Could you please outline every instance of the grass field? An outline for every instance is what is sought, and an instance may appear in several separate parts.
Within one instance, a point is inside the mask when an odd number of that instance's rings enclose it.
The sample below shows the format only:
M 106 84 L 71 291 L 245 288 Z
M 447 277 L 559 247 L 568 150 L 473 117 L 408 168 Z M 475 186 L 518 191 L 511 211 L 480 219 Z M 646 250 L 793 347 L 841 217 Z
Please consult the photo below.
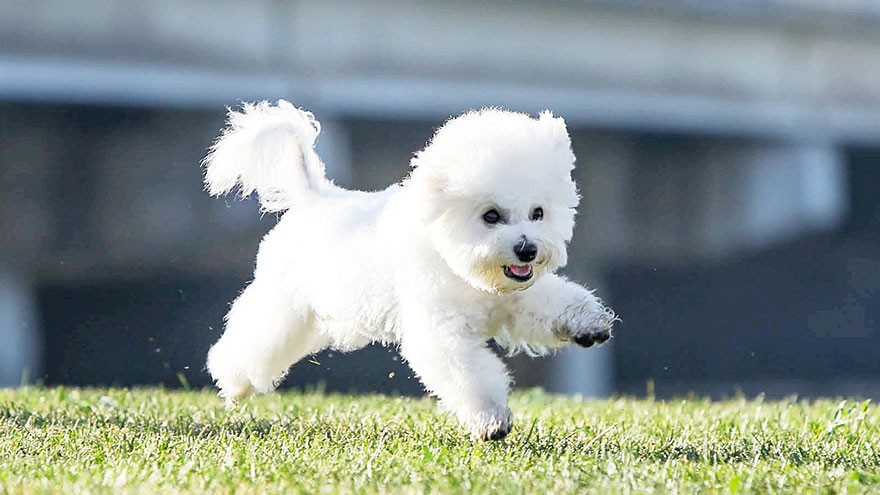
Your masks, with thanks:
M 109 389 L 28 388 L 0 391 L 0 494 L 61 493 L 471 493 L 880 493 L 880 410 L 868 402 L 725 401 L 576 400 L 530 391 L 515 394 L 512 404 L 518 426 L 504 442 L 473 443 L 429 400 L 366 396 L 338 396 L 315 393 L 278 393 L 251 400 L 229 413 L 211 392 Z

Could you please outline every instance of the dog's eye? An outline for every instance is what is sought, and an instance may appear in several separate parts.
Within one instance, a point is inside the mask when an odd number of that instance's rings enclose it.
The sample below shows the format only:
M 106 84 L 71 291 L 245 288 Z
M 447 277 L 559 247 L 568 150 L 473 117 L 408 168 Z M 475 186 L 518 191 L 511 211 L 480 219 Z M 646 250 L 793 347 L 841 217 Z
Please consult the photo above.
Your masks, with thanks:
M 496 224 L 501 220 L 501 216 L 499 212 L 495 209 L 491 209 L 484 213 L 482 217 L 484 222 L 488 224 Z
M 543 219 L 544 213 L 542 208 L 540 207 L 536 207 L 532 212 L 530 216 L 530 220 L 534 221 L 538 221 Z

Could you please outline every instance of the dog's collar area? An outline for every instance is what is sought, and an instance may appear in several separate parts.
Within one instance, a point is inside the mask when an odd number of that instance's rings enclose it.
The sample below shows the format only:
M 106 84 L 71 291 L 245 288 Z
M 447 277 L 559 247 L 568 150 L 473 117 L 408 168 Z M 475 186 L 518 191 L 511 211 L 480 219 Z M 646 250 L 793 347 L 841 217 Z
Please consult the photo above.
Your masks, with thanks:
M 505 276 L 511 279 L 522 282 L 527 281 L 533 276 L 533 270 L 532 266 L 528 264 L 522 265 L 516 265 L 512 264 L 510 265 L 505 265 L 503 268 Z

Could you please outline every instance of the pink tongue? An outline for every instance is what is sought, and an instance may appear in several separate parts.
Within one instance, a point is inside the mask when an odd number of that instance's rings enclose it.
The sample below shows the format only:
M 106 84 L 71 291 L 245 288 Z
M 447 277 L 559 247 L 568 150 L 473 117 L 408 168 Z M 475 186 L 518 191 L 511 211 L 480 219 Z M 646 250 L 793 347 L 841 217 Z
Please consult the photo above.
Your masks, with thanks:
M 528 265 L 510 265 L 510 270 L 514 275 L 519 276 L 525 276 L 531 273 L 531 267 Z

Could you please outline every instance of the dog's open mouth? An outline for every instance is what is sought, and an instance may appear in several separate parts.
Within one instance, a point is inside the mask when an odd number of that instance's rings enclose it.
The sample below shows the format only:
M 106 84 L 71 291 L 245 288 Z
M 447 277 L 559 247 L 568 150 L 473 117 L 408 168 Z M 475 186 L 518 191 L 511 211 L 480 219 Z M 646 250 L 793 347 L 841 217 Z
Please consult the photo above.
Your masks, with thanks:
M 517 265 L 511 264 L 503 267 L 505 276 L 516 281 L 526 281 L 530 279 L 534 273 L 531 265 Z

